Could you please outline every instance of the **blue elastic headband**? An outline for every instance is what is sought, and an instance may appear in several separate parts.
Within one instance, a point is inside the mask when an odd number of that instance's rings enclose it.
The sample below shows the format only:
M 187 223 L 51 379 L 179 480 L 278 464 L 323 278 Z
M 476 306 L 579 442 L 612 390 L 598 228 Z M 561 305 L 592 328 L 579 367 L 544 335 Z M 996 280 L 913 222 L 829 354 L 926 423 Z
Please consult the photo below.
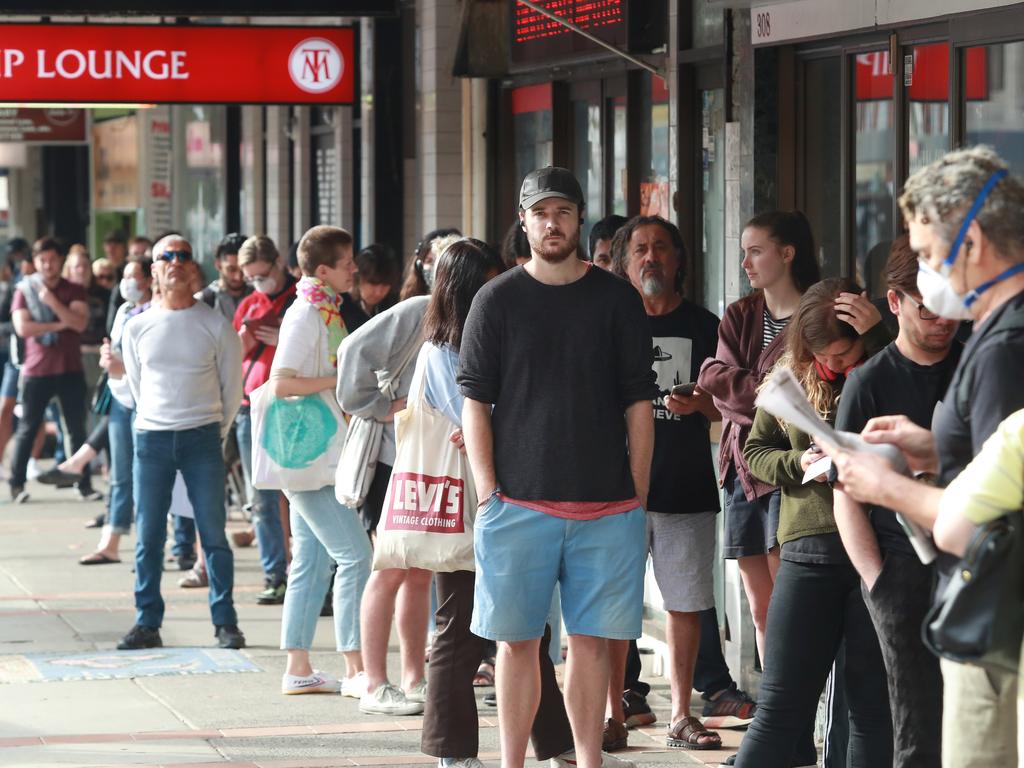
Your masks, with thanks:
M 992 174 L 979 193 L 964 220 L 944 264 L 949 266 L 953 264 L 966 237 L 970 225 L 980 210 L 991 191 L 1000 180 L 1008 174 L 1007 169 L 1001 169 Z

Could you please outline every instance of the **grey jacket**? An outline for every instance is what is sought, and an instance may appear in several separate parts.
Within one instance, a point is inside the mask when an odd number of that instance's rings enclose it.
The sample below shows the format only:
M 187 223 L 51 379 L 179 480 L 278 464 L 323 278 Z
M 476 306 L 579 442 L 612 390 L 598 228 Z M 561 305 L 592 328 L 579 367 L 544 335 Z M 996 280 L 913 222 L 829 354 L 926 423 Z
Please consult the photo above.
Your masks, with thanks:
M 381 392 L 380 383 L 390 378 L 393 372 L 408 361 L 393 389 L 397 398 L 407 397 L 414 370 L 414 356 L 423 343 L 423 321 L 430 297 L 423 296 L 410 298 L 375 316 L 345 338 L 339 347 L 337 357 L 338 381 L 336 395 L 342 409 L 347 413 L 365 418 L 381 420 L 387 417 L 391 407 L 391 400 Z M 396 448 L 393 422 L 386 422 L 378 461 L 393 466 Z

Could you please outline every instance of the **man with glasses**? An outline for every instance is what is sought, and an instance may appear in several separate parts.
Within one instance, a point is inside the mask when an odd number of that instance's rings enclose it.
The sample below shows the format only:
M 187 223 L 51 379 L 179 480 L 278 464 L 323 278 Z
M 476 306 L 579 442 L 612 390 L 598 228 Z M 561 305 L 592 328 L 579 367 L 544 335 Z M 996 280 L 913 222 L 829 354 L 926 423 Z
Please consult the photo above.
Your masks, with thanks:
M 277 345 L 282 317 L 295 299 L 297 281 L 284 267 L 284 261 L 275 244 L 269 237 L 262 235 L 248 238 L 239 247 L 237 261 L 245 280 L 253 292 L 241 301 L 234 317 L 234 326 L 241 339 L 243 351 L 242 371 L 243 399 L 235 424 L 235 431 L 252 509 L 255 532 L 266 586 L 257 598 L 258 605 L 283 604 L 287 578 L 286 546 L 279 504 L 280 492 L 271 490 L 255 490 L 251 484 L 251 427 L 249 395 L 268 380 Z M 241 544 L 245 541 L 236 539 L 236 543 Z
M 866 588 L 866 604 L 877 633 L 886 667 L 894 729 L 894 766 L 940 766 L 942 700 L 942 681 L 938 659 L 924 648 L 919 630 L 929 609 L 935 566 L 922 564 L 893 511 L 878 505 L 863 506 L 837 488 L 835 492 L 835 515 L 844 545 Z M 883 275 L 888 286 L 886 301 L 899 326 L 897 339 L 850 375 L 843 392 L 836 421 L 837 429 L 859 433 L 873 417 L 903 414 L 921 427 L 929 428 L 937 402 L 944 397 L 963 348 L 954 338 L 959 322 L 941 318 L 923 306 L 917 285 L 918 261 L 905 234 L 894 240 Z
M 197 298 L 201 298 L 205 303 L 221 312 L 229 321 L 233 321 L 238 308 L 243 299 L 252 293 L 252 287 L 246 283 L 245 277 L 239 265 L 238 253 L 246 238 L 238 233 L 232 233 L 225 236 L 218 245 L 213 262 L 219 277 L 202 290 Z
M 189 242 L 173 234 L 155 245 L 153 273 L 161 289 L 161 303 L 126 324 L 122 345 L 125 376 L 136 405 L 134 428 L 134 486 L 137 530 L 135 600 L 136 623 L 117 646 L 120 651 L 162 646 L 159 630 L 163 620 L 164 604 L 160 591 L 168 513 L 176 474 L 181 471 L 193 509 L 209 576 L 209 601 L 218 647 L 239 649 L 245 645 L 233 603 L 233 556 L 225 534 L 225 472 L 221 445 L 231 426 L 241 398 L 241 350 L 237 335 L 222 315 L 193 297 L 197 269 Z

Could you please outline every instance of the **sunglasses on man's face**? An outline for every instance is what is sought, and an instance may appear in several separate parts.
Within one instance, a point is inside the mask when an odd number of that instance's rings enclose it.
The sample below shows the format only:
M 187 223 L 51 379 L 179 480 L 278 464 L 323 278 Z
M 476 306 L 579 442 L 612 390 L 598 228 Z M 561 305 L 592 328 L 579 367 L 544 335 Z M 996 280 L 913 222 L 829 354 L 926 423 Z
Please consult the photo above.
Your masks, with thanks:
M 192 252 L 185 250 L 165 250 L 158 258 L 163 261 L 177 261 L 181 263 L 192 261 Z
M 101 282 L 113 282 L 115 278 L 114 274 L 108 273 L 101 273 L 97 275 L 95 279 Z

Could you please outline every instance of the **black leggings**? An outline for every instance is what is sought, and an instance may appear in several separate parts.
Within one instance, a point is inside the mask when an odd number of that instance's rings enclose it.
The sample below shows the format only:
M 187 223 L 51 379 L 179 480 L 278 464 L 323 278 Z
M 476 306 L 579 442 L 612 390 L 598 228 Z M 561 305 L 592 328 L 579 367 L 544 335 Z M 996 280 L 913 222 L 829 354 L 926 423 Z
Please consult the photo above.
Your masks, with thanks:
M 780 768 L 817 762 L 812 745 L 809 751 L 804 736 L 813 722 L 820 695 L 841 641 L 846 640 L 846 661 L 843 680 L 849 711 L 849 768 L 876 768 L 892 764 L 893 738 L 885 671 L 877 637 L 861 595 L 860 579 L 851 565 L 814 565 L 783 560 L 777 575 L 767 618 L 766 643 L 768 651 L 759 695 L 757 715 L 743 741 L 735 763 L 738 768 Z

